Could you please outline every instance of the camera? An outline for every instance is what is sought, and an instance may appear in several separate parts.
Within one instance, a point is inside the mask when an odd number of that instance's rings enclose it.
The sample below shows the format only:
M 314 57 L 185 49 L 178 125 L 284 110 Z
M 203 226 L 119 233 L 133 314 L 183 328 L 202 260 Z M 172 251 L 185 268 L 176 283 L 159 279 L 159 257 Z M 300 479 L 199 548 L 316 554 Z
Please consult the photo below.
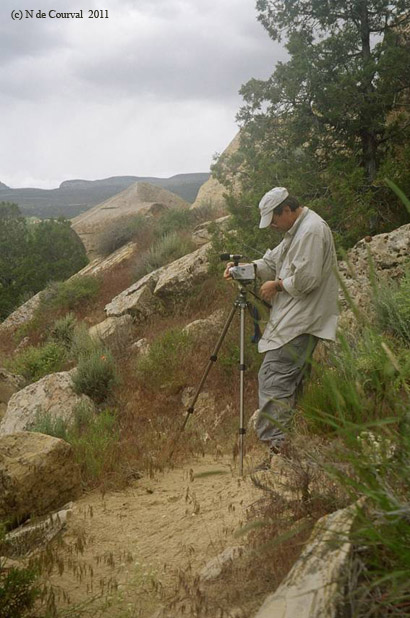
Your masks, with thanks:
M 230 275 L 233 279 L 245 283 L 250 282 L 255 280 L 256 276 L 255 271 L 255 264 L 246 264 L 238 265 L 240 264 L 232 266 L 229 270 Z

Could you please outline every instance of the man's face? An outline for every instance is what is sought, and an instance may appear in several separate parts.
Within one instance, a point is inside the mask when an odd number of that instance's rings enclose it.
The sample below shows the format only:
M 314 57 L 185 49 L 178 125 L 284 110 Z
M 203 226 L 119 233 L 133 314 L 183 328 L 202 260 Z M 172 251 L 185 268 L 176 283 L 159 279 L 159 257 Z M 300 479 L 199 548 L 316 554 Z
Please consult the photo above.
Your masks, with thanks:
M 295 211 L 291 211 L 290 207 L 286 205 L 283 208 L 282 212 L 279 216 L 274 212 L 270 226 L 271 228 L 284 232 L 288 231 L 293 225 L 297 217 Z

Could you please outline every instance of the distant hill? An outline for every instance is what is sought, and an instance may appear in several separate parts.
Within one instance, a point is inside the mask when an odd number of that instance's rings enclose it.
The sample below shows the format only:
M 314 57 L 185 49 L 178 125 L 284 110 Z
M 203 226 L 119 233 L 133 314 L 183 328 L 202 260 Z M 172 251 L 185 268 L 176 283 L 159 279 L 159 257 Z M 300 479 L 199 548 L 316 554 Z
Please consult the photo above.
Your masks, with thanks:
M 69 180 L 62 182 L 59 188 L 50 190 L 33 188 L 12 189 L 0 181 L 0 201 L 12 202 L 18 204 L 23 214 L 27 216 L 33 216 L 44 218 L 63 216 L 70 219 L 117 194 L 137 182 L 147 182 L 153 185 L 167 190 L 179 196 L 188 203 L 193 203 L 202 184 L 206 182 L 211 175 L 207 173 L 193 173 L 191 174 L 179 174 L 166 179 L 151 177 L 121 176 L 92 181 L 84 180 Z
M 154 213 L 161 209 L 182 207 L 189 208 L 189 204 L 180 197 L 173 193 L 160 187 L 145 182 L 137 182 L 103 202 L 80 214 L 72 220 L 72 227 L 81 239 L 87 251 L 88 256 L 93 259 L 99 254 L 99 240 L 115 222 L 138 213 L 145 214 L 154 208 Z

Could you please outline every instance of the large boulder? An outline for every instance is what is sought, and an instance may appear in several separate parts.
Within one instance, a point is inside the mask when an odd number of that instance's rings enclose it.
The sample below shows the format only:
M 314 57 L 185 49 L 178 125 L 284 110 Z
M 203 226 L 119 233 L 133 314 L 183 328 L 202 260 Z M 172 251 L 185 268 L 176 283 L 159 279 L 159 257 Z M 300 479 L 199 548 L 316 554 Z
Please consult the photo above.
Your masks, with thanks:
M 132 343 L 133 329 L 133 319 L 129 314 L 118 317 L 110 317 L 94 326 L 89 329 L 89 334 L 93 340 L 99 341 L 112 350 L 121 350 L 126 348 Z
M 79 467 L 75 462 L 71 446 L 62 440 L 39 433 L 21 432 L 0 437 L 0 521 L 7 521 L 13 523 L 18 523 L 32 516 L 45 514 L 62 506 L 79 495 L 81 490 L 81 483 Z
M 146 216 L 154 216 L 163 209 L 176 207 L 189 208 L 189 204 L 180 197 L 169 191 L 145 182 L 137 182 L 102 203 L 97 205 L 76 217 L 72 221 L 72 226 L 83 242 L 89 257 L 96 257 L 99 253 L 99 241 L 102 235 L 106 233 L 108 228 L 122 219 L 126 222 L 129 217 L 138 214 Z
M 211 176 L 200 188 L 195 201 L 190 208 L 193 209 L 206 205 L 210 205 L 221 212 L 227 212 L 225 196 L 227 192 L 227 188 L 223 185 L 215 178 Z M 228 160 L 237 153 L 240 143 L 240 133 L 238 133 L 229 144 L 220 157 L 219 162 L 224 167 L 224 160 Z M 239 177 L 239 173 L 232 172 L 226 168 L 227 176 L 233 193 L 239 193 L 240 189 Z
M 193 285 L 206 278 L 208 267 L 207 253 L 209 248 L 209 242 L 192 253 L 184 256 L 177 260 L 148 274 L 113 299 L 105 308 L 108 318 L 123 315 L 128 313 L 134 317 L 134 321 L 140 322 L 155 313 L 163 313 L 185 298 L 190 292 Z
M 338 609 L 343 598 L 343 590 L 347 575 L 347 568 L 351 544 L 349 540 L 349 534 L 355 519 L 358 505 L 354 504 L 346 508 L 325 516 L 318 521 L 310 538 L 299 559 L 276 591 L 266 599 L 254 618 L 317 618 L 321 617 L 336 618 Z
M 351 249 L 347 253 L 347 259 L 339 262 L 339 270 L 342 283 L 357 309 L 365 315 L 367 320 L 372 320 L 372 314 L 369 310 L 372 296 L 371 281 L 371 273 L 373 268 L 375 280 L 379 283 L 387 283 L 393 280 L 399 280 L 404 273 L 405 267 L 408 263 L 410 252 L 410 224 L 406 224 L 389 233 L 380 234 L 373 237 L 369 236 L 361 240 Z M 345 297 L 344 291 L 341 289 L 340 300 L 341 307 L 340 328 L 354 331 L 356 321 L 354 314 Z
M 84 395 L 79 395 L 75 393 L 70 372 L 61 372 L 48 375 L 14 394 L 10 399 L 4 417 L 0 423 L 0 435 L 9 434 L 21 431 L 28 431 L 34 426 L 40 415 L 47 414 L 51 420 L 58 418 L 68 422 L 73 419 L 75 407 L 82 402 L 92 405 L 91 399 Z

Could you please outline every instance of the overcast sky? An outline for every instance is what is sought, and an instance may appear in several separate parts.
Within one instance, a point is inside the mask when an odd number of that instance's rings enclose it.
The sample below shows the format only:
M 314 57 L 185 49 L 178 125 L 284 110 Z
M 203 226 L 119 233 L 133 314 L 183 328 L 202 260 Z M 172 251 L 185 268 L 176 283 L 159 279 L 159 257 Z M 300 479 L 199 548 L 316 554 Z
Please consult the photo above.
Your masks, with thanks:
M 12 187 L 57 187 L 63 180 L 77 178 L 93 180 L 117 175 L 153 176 L 166 177 L 176 174 L 209 170 L 213 153 L 222 152 L 237 132 L 235 115 L 241 105 L 240 86 L 252 77 L 267 78 L 283 52 L 270 39 L 256 18 L 255 0 L 0 0 L 0 180 Z M 52 19 L 48 12 L 75 12 L 83 9 L 83 19 Z M 88 18 L 91 10 L 108 11 L 108 18 Z M 26 18 L 26 10 L 45 13 L 47 18 Z

